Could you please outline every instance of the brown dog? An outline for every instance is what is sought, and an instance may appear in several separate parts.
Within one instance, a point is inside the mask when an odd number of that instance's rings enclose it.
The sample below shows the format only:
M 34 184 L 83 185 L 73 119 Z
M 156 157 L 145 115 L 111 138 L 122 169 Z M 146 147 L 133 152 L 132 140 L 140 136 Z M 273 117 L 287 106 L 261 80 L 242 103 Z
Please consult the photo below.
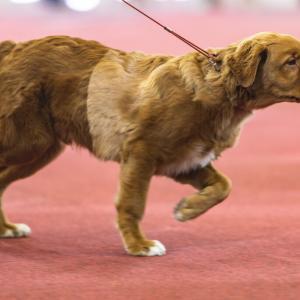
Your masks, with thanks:
M 175 209 L 175 217 L 180 221 L 190 220 L 202 214 L 228 197 L 231 187 L 230 181 L 210 164 L 226 149 L 234 145 L 243 122 L 254 110 L 285 101 L 297 103 L 300 99 L 300 42 L 291 36 L 268 33 L 262 33 L 223 49 L 214 50 L 221 70 L 215 70 L 208 61 L 196 52 L 180 57 L 145 55 L 140 53 L 128 53 L 106 47 L 96 42 L 67 37 L 50 37 L 18 44 L 8 41 L 0 44 L 0 183 L 1 196 L 9 184 L 18 179 L 28 177 L 46 165 L 61 152 L 65 144 L 75 144 L 86 148 L 100 159 L 118 161 L 121 165 L 120 185 L 116 203 L 118 214 L 117 223 L 127 252 L 133 255 L 151 256 L 165 254 L 165 248 L 160 242 L 147 240 L 138 226 L 143 215 L 149 183 L 153 175 L 169 176 L 179 182 L 191 184 L 198 192 L 182 200 Z M 0 237 L 16 237 L 27 236 L 31 231 L 25 224 L 11 224 L 4 216 L 0 200 Z

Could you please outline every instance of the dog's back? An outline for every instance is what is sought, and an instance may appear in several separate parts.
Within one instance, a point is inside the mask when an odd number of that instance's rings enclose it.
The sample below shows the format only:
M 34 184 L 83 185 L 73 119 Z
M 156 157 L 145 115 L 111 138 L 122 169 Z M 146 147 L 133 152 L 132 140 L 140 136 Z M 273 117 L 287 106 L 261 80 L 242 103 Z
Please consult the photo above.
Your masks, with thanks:
M 14 42 L 10 41 L 5 41 L 0 43 L 0 64 L 1 62 L 5 56 L 11 52 L 15 46 L 16 44 Z
M 16 43 L 8 41 L 0 43 L 0 117 L 2 123 L 6 122 L 10 116 L 19 120 L 17 113 L 24 116 L 32 116 L 25 121 L 33 123 L 33 113 L 36 112 L 36 118 L 41 122 L 49 123 L 47 115 L 51 115 L 52 122 L 51 126 L 63 142 L 68 143 L 76 142 L 90 148 L 91 142 L 89 137 L 87 120 L 82 126 L 86 114 L 85 110 L 88 84 L 93 68 L 106 52 L 108 48 L 95 41 L 86 41 L 81 39 L 62 36 L 53 36 L 26 42 Z M 37 120 L 32 127 L 37 128 Z M 65 123 L 65 119 L 72 120 Z M 77 125 L 79 119 L 81 125 Z

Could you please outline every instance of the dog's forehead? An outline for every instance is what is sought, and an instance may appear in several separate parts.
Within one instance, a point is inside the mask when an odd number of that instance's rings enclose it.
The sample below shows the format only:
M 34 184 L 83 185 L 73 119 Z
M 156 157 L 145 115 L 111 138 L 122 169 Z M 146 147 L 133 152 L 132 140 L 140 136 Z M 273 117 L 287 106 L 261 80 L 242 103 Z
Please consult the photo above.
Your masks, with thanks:
M 299 48 L 300 46 L 300 41 L 293 37 L 288 35 L 284 36 L 278 37 L 278 39 L 277 43 L 279 47 L 282 46 L 282 47 L 291 48 Z
M 269 49 L 272 56 L 280 56 L 297 54 L 300 55 L 300 41 L 295 38 L 291 36 L 285 35 L 281 35 L 283 36 L 279 36 L 273 41 L 269 41 L 271 42 L 267 45 Z

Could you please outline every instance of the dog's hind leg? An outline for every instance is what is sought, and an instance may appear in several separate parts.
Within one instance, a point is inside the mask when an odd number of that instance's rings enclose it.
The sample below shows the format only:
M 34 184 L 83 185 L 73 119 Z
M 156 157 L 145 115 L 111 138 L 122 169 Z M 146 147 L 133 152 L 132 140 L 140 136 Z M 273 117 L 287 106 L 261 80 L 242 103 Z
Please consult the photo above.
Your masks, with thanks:
M 5 190 L 11 183 L 17 180 L 25 178 L 32 175 L 53 160 L 62 151 L 63 147 L 60 143 L 56 142 L 51 146 L 42 154 L 37 158 L 29 163 L 25 164 L 7 166 L 0 169 L 0 238 L 12 238 L 28 236 L 31 232 L 30 228 L 24 224 L 14 224 L 9 222 L 5 216 L 2 205 L 2 197 Z
M 175 218 L 179 221 L 185 221 L 196 218 L 198 216 L 204 213 L 212 207 L 216 205 L 226 199 L 229 194 L 231 190 L 231 181 L 227 177 L 216 170 L 212 165 L 208 165 L 207 167 L 196 170 L 186 174 L 179 175 L 173 179 L 181 183 L 189 184 L 199 190 L 199 192 L 185 198 L 177 205 L 174 212 L 175 214 Z

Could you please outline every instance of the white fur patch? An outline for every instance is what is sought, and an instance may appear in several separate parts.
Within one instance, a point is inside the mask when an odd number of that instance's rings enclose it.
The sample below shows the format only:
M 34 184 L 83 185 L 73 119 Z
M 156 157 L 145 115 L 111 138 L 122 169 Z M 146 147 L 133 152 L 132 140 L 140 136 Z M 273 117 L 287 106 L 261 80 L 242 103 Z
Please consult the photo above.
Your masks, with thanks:
M 174 214 L 175 219 L 178 221 L 183 221 L 184 219 L 183 215 L 180 211 L 176 211 Z
M 166 254 L 166 249 L 164 245 L 159 241 L 156 240 L 154 241 L 155 245 L 151 247 L 150 247 L 149 251 L 146 253 L 142 253 L 146 256 L 161 256 Z
M 181 160 L 177 161 L 163 167 L 161 171 L 161 173 L 168 175 L 178 175 L 183 173 L 187 173 L 200 167 L 204 168 L 205 167 L 212 161 L 216 159 L 216 156 L 213 150 L 207 153 L 203 153 L 203 147 L 200 145 L 196 145 L 193 149 L 186 154 Z
M 212 151 L 208 153 L 200 159 L 199 163 L 201 167 L 205 167 L 212 161 L 216 159 L 215 153 Z
M 0 238 L 10 238 L 25 237 L 29 236 L 31 234 L 31 230 L 30 227 L 25 224 L 15 224 L 17 228 L 14 230 L 10 229 L 6 230 L 4 234 L 0 236 Z

